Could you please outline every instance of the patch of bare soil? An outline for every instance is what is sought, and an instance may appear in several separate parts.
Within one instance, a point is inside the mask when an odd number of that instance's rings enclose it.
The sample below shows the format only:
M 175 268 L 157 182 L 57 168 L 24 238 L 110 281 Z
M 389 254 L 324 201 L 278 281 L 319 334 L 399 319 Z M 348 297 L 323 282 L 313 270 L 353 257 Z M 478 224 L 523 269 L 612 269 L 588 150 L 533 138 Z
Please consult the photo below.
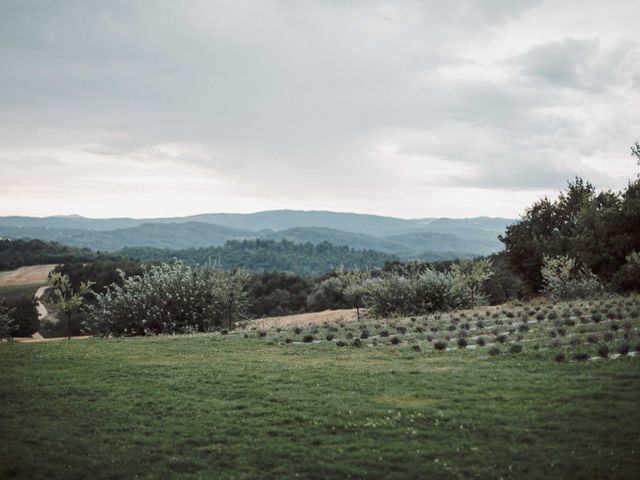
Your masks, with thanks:
M 30 284 L 42 282 L 46 282 L 48 275 L 57 265 L 55 264 L 48 264 L 46 265 L 39 265 L 22 267 L 12 271 L 4 272 L 0 272 L 0 286 Z
M 333 323 L 343 321 L 353 321 L 357 319 L 357 314 L 355 309 L 343 309 L 341 310 L 327 310 L 320 312 L 316 312 L 275 317 L 270 317 L 256 320 L 251 322 L 251 326 L 256 326 L 268 328 L 275 327 L 301 326 L 300 327 L 325 323 Z
M 13 337 L 13 341 L 20 343 L 38 343 L 53 342 L 67 340 L 67 337 L 40 338 L 24 337 Z M 90 338 L 92 336 L 72 336 L 70 340 L 84 340 Z

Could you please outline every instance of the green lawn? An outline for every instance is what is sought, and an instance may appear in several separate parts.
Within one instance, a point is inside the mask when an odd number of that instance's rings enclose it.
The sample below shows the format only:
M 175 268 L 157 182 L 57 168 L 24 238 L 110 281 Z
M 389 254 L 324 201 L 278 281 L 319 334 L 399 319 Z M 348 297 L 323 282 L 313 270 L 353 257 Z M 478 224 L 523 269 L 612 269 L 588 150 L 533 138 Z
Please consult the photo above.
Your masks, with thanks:
M 406 344 L 339 348 L 332 342 L 304 344 L 282 342 L 278 335 L 236 334 L 77 341 L 40 344 L 0 344 L 0 478 L 422 478 L 498 477 L 517 478 L 635 478 L 640 470 L 640 357 L 556 363 L 554 349 L 541 348 L 517 354 L 486 355 L 486 348 L 436 352 L 432 349 L 415 352 Z

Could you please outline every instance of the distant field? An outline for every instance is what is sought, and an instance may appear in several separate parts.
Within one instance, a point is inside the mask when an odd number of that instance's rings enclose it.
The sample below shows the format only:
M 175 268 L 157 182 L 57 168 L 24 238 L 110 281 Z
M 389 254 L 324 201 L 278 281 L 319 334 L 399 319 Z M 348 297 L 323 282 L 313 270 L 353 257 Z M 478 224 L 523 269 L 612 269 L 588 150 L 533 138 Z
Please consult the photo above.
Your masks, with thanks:
M 57 265 L 55 264 L 49 264 L 45 265 L 39 265 L 22 267 L 12 271 L 0 272 L 0 286 L 20 285 L 42 283 L 46 282 L 48 275 Z
M 255 325 L 223 335 L 216 334 L 0 345 L 0 478 L 261 478 L 635 478 L 640 470 L 640 415 L 640 358 L 634 353 L 638 340 L 640 297 L 568 304 L 511 306 L 410 319 L 335 322 L 298 329 Z M 456 338 L 468 339 L 467 348 L 457 348 Z M 446 342 L 446 351 L 435 351 L 435 341 Z M 598 353 L 606 345 L 610 350 L 606 359 Z M 628 355 L 619 355 L 625 345 L 631 346 Z

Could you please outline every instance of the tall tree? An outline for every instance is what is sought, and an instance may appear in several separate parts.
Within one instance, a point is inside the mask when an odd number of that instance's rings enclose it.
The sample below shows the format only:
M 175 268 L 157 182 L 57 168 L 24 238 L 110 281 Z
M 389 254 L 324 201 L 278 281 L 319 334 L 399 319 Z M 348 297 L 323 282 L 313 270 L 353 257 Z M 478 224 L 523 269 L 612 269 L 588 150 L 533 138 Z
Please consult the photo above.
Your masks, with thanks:
M 52 300 L 55 308 L 66 315 L 67 329 L 67 335 L 70 340 L 71 334 L 71 318 L 73 313 L 79 310 L 83 303 L 83 299 L 91 290 L 92 282 L 82 282 L 77 290 L 74 290 L 68 276 L 53 271 L 49 276 L 48 283 L 52 290 Z

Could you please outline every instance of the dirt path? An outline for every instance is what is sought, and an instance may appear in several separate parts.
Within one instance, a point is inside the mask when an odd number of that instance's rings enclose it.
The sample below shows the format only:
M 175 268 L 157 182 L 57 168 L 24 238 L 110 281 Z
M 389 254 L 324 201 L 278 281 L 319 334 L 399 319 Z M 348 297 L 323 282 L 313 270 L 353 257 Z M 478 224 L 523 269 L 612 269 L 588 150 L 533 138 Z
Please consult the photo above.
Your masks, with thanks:
M 14 337 L 13 341 L 20 343 L 42 343 L 62 341 L 67 340 L 67 337 L 42 338 L 17 337 Z M 70 340 L 83 340 L 91 338 L 91 336 L 72 336 Z
M 40 299 L 44 294 L 45 292 L 49 287 L 44 286 L 39 288 L 38 289 L 35 294 L 35 298 L 37 301 L 37 307 L 39 321 L 45 318 L 48 314 L 48 312 L 45 306 L 40 300 Z

